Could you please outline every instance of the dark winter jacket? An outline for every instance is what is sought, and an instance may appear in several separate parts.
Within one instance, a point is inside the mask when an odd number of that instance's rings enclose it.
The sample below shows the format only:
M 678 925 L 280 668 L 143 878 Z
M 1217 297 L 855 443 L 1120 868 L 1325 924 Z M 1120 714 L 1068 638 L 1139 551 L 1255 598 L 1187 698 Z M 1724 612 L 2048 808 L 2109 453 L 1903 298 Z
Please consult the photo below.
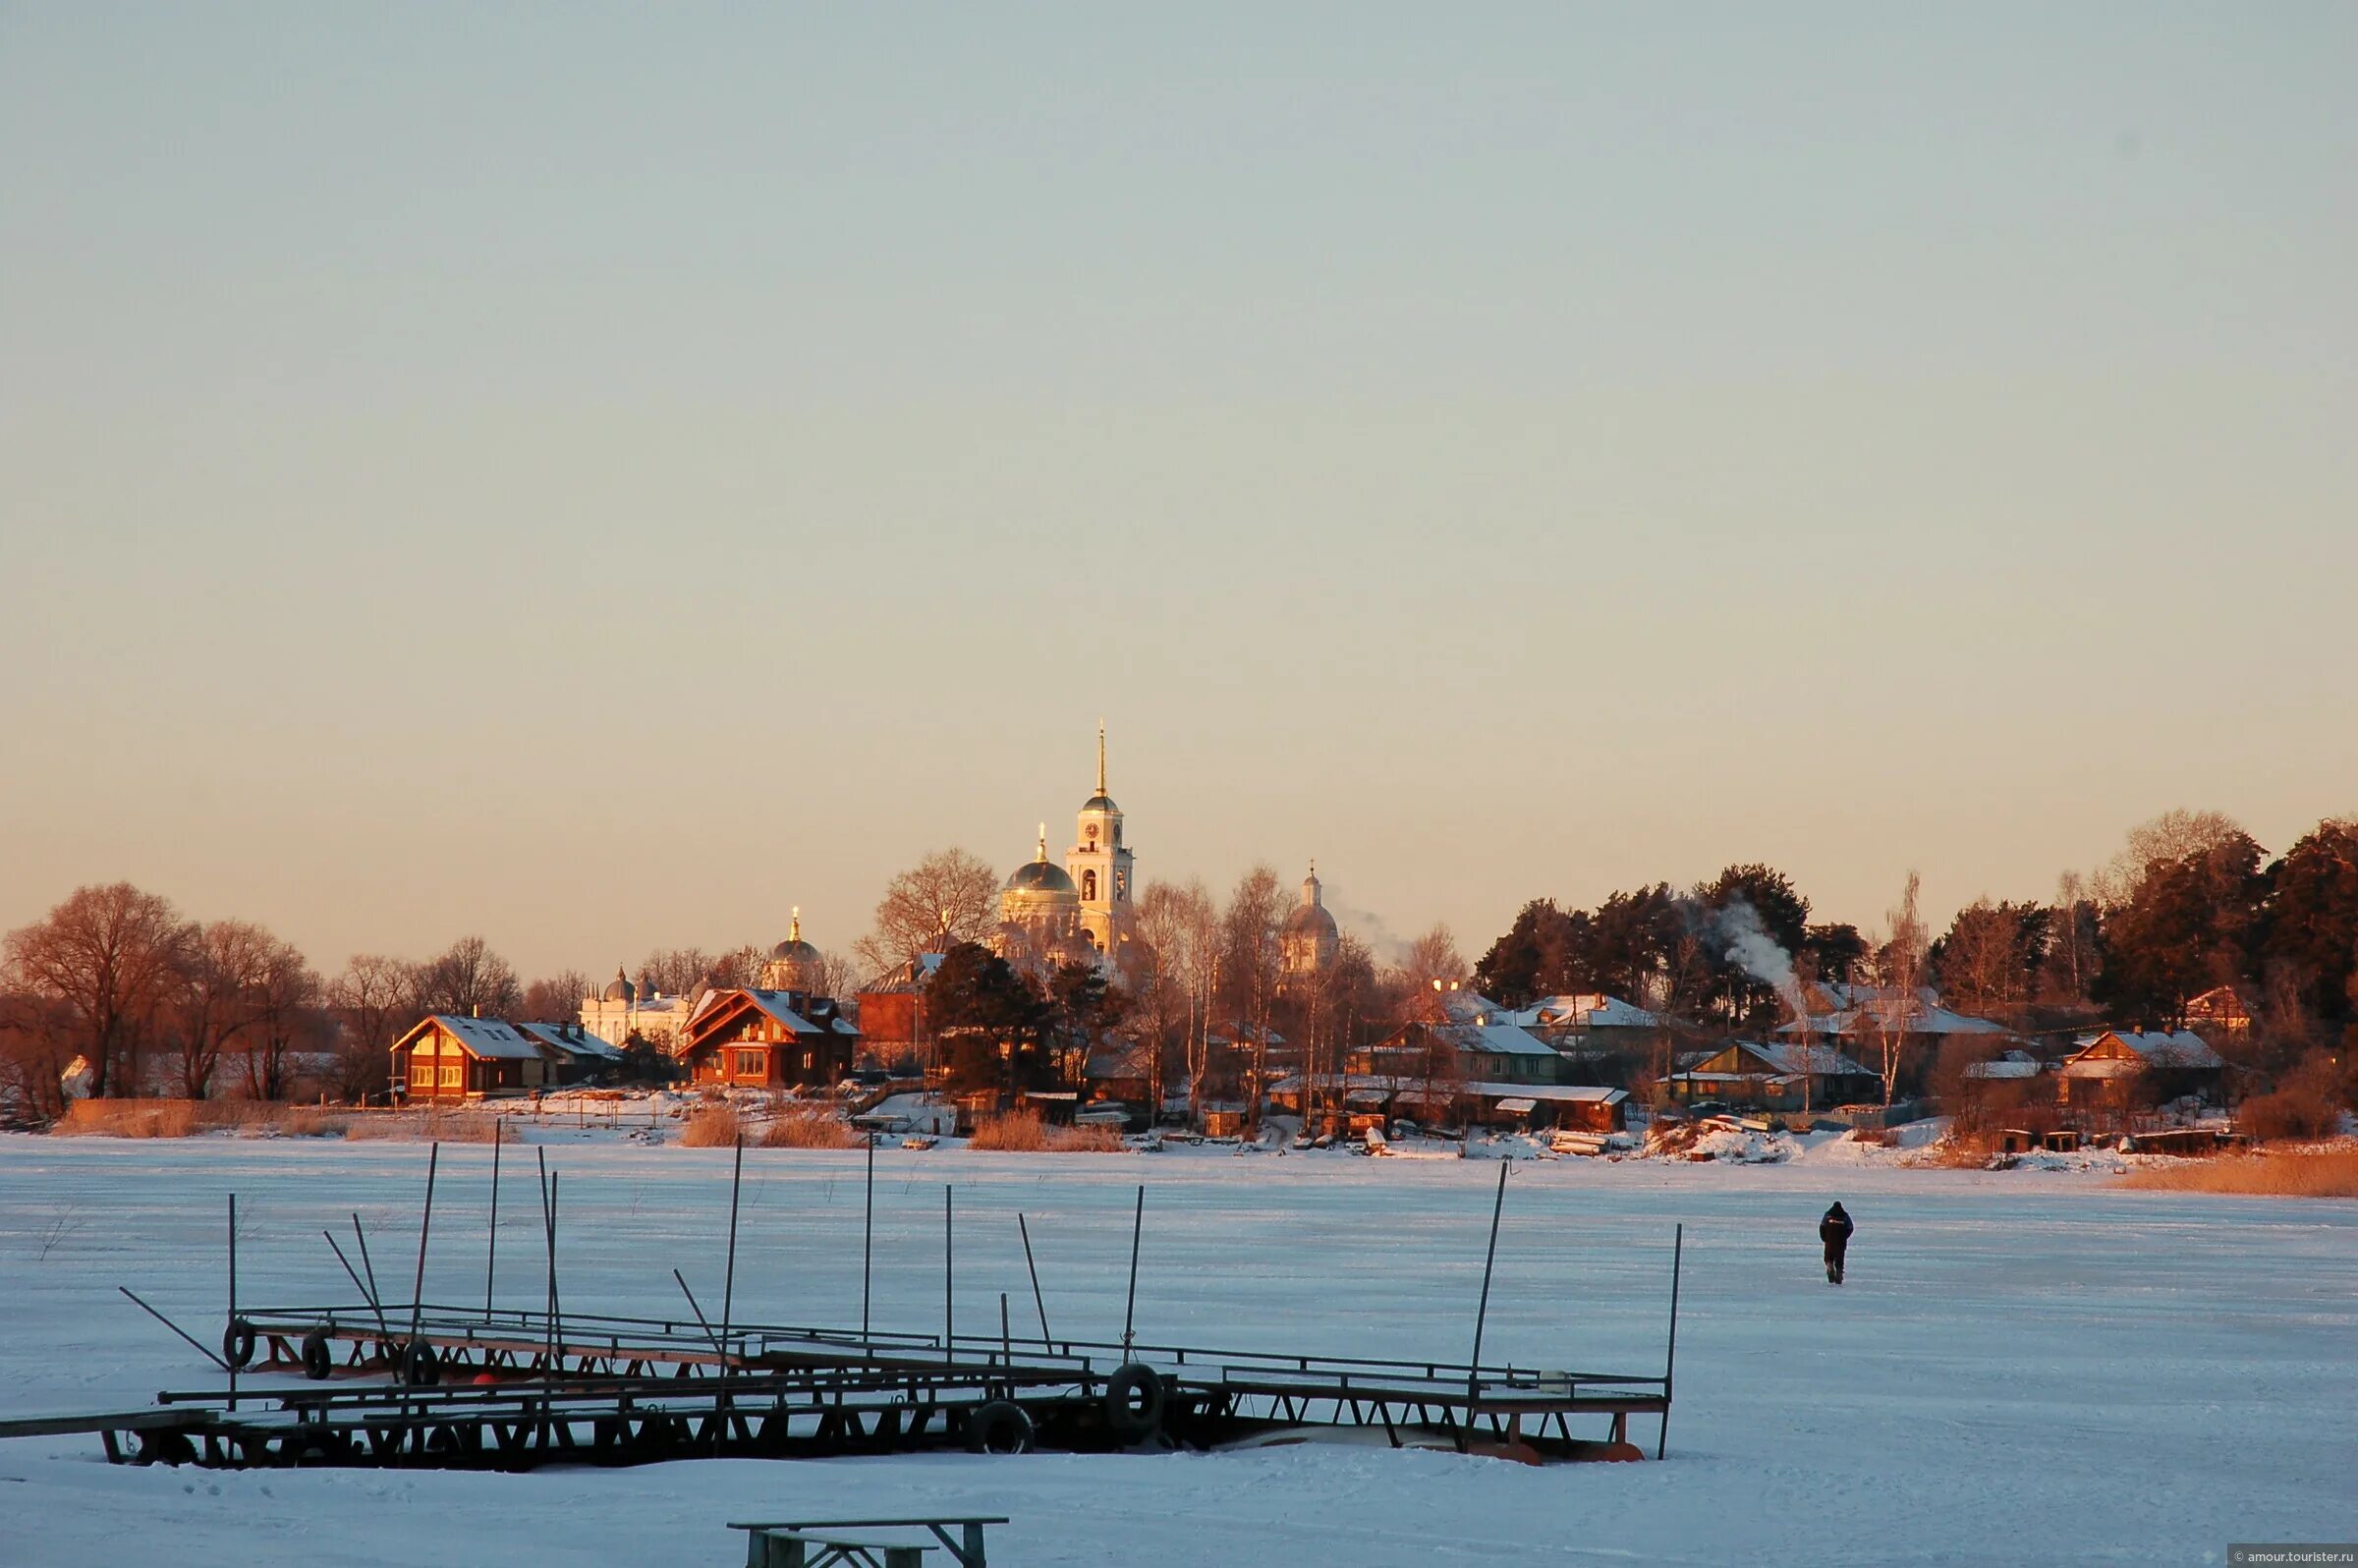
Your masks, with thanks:
M 1842 1205 L 1836 1203 L 1822 1219 L 1819 1229 L 1820 1236 L 1829 1255 L 1839 1254 L 1846 1246 L 1855 1227 Z

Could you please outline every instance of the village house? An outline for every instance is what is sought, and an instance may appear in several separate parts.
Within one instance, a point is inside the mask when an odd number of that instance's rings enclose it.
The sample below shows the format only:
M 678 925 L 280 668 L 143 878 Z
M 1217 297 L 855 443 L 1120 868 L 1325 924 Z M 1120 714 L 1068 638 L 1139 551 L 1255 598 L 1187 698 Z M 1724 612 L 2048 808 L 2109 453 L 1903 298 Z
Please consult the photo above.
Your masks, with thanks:
M 390 1047 L 392 1081 L 396 1092 L 412 1102 L 477 1099 L 527 1093 L 557 1082 L 556 1051 L 504 1021 L 439 1014 L 422 1019 Z
M 697 1010 L 675 1054 L 693 1085 L 774 1090 L 829 1088 L 850 1074 L 863 1036 L 833 999 L 797 991 L 731 987 L 711 992 Z
M 1666 1081 L 1671 1096 L 1682 1103 L 1712 1101 L 1778 1111 L 1823 1110 L 1881 1097 L 1881 1079 L 1858 1062 L 1827 1046 L 1778 1042 L 1736 1041 Z
M 2065 1106 L 2116 1110 L 2132 1108 L 2132 1101 L 2154 1106 L 2192 1094 L 2214 1104 L 2220 1100 L 2226 1063 L 2200 1036 L 2188 1031 L 2145 1033 L 2111 1030 L 2081 1038 L 2078 1049 L 2057 1069 L 2058 1101 Z
M 1483 1015 L 1483 1022 L 1447 1023 L 1410 1022 L 1370 1045 L 1346 1053 L 1346 1071 L 1388 1079 L 1498 1083 L 1524 1086 L 1560 1084 L 1564 1075 L 1563 1058 L 1555 1048 L 1514 1025 Z
M 1994 1021 L 1960 1014 L 1939 1004 L 1937 993 L 1927 987 L 1907 996 L 1884 988 L 1814 985 L 1809 1001 L 1814 1011 L 1806 1021 L 1788 1022 L 1771 1033 L 1776 1039 L 1815 1042 L 1853 1050 L 1876 1045 L 1886 1036 L 1903 1037 L 1910 1055 L 1928 1062 L 1954 1040 L 1986 1045 L 2015 1038 L 2010 1030 Z M 1840 1004 L 1828 1012 L 1815 1011 L 1820 996 Z
M 2237 986 L 2226 984 L 2212 988 L 2190 999 L 2184 1006 L 2184 1029 L 2216 1038 L 2239 1039 L 2250 1033 L 2254 1013 L 2247 997 Z
M 551 1086 L 602 1083 L 618 1073 L 625 1054 L 614 1045 L 574 1024 L 519 1023 L 512 1026 L 523 1036 L 540 1046 L 546 1066 L 546 1083 Z

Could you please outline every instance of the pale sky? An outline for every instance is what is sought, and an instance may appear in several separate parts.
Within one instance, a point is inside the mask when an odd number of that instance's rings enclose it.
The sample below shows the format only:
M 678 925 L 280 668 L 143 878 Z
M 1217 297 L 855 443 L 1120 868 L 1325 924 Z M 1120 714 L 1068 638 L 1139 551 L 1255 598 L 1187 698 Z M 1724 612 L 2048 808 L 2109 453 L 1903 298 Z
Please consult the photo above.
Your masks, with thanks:
M 2276 852 L 2324 813 L 2358 810 L 2358 7 L 2343 5 L 691 8 L 6 5 L 0 28 L 0 927 L 31 920 L 81 882 L 129 877 L 199 915 L 259 919 L 332 970 L 359 949 L 419 957 L 479 931 L 529 975 L 782 935 L 791 905 L 822 945 L 848 947 L 894 870 L 953 843 L 1011 870 L 1042 818 L 1068 844 L 1101 714 L 1143 878 L 1319 866 L 1337 902 L 1405 934 L 1445 919 L 1474 958 L 1530 895 L 1572 901 L 1756 859 L 1786 868 L 1825 917 L 1877 925 L 1911 866 L 1939 915 L 1977 895 L 2039 897 L 2166 807 L 2220 808 Z

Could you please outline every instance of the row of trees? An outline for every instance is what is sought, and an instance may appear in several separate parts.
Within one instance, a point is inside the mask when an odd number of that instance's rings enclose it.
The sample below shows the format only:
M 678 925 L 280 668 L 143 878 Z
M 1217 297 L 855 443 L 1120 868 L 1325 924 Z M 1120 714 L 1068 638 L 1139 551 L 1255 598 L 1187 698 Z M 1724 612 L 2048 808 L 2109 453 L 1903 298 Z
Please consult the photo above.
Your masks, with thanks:
M 1812 924 L 1810 903 L 1783 873 L 1762 865 L 1728 867 L 1716 879 L 1682 891 L 1661 883 L 1609 897 L 1593 910 L 1563 909 L 1547 899 L 1531 901 L 1476 966 L 1476 984 L 1510 1005 L 1552 992 L 1607 992 L 1701 1026 L 1754 1030 L 1772 1026 L 1811 981 L 1857 981 L 1907 992 L 1934 983 L 1948 1006 L 2023 1029 L 2067 1028 L 2101 1018 L 2144 1028 L 2184 1028 L 2191 1001 L 2218 986 L 2233 986 L 2254 1014 L 2246 1064 L 2277 1073 L 2317 1050 L 2339 1050 L 2358 1021 L 2358 818 L 2326 818 L 2274 861 L 2240 825 L 2218 812 L 2174 811 L 2137 827 L 2113 859 L 2091 875 L 2065 873 L 2051 901 L 1976 899 L 1936 938 L 1917 921 L 1915 873 L 1875 936 L 1847 924 Z

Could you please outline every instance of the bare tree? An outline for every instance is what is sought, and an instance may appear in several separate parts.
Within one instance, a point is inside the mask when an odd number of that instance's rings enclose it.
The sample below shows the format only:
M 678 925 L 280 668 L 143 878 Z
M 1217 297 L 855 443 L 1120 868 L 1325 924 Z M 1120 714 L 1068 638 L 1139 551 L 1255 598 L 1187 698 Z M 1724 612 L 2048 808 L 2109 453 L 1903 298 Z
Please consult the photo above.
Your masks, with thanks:
M 595 992 L 595 984 L 585 972 L 567 970 L 555 976 L 537 980 L 524 987 L 515 1018 L 535 1023 L 568 1023 L 577 1019 L 584 1001 Z
M 2207 810 L 2172 809 L 2129 830 L 2123 849 L 2096 874 L 2094 890 L 2099 902 L 2110 909 L 2131 902 L 2153 868 L 2219 850 L 2246 835 L 2240 825 L 2221 812 Z
M 1281 950 L 1280 931 L 1286 905 L 1277 876 L 1272 868 L 1261 863 L 1250 869 L 1234 888 L 1220 922 L 1219 950 L 1224 978 L 1223 1006 L 1241 1037 L 1248 1036 L 1252 1065 L 1247 1093 L 1247 1124 L 1259 1134 L 1263 1096 L 1267 1081 L 1267 1045 L 1271 1014 L 1279 978 Z
M 289 1096 L 296 1053 L 322 1054 L 333 1036 L 321 1002 L 323 987 L 319 978 L 299 949 L 265 934 L 265 943 L 251 992 L 253 1017 L 242 1050 L 247 1092 L 255 1100 L 280 1100 Z
M 13 1114 L 43 1120 L 64 1114 L 62 1076 L 75 1053 L 76 1020 L 63 1001 L 27 990 L 5 965 L 0 965 L 0 1121 Z
M 421 975 L 421 998 L 423 1012 L 504 1019 L 520 1007 L 524 992 L 513 968 L 478 935 L 469 935 L 454 943 L 446 952 L 424 965 Z
M 180 1092 L 192 1099 L 207 1098 L 221 1059 L 256 1020 L 257 993 L 274 940 L 265 929 L 249 922 L 222 919 L 195 930 L 186 945 L 178 981 L 165 1012 L 171 1023 L 170 1047 L 179 1060 Z
M 1919 991 L 1924 981 L 1928 941 L 1919 914 L 1920 874 L 1912 868 L 1907 874 L 1899 904 L 1886 913 L 1891 934 L 1879 955 L 1880 981 L 1889 996 L 1868 1007 L 1869 1028 L 1879 1045 L 1884 1105 L 1891 1103 L 1902 1060 L 1923 1009 Z
M 996 923 L 1000 879 L 989 866 L 963 849 L 952 848 L 927 855 L 918 866 L 893 877 L 876 909 L 873 933 L 862 938 L 855 952 L 872 975 L 929 952 L 943 952 L 961 942 L 981 942 Z
M 1154 1032 L 1149 1066 L 1155 1095 L 1161 1094 L 1162 1043 L 1176 1034 L 1187 1075 L 1191 1119 L 1200 1120 L 1202 1095 L 1208 1067 L 1208 1027 L 1216 974 L 1216 920 L 1213 902 L 1200 879 L 1181 885 L 1157 881 L 1148 884 L 1138 899 L 1138 933 L 1155 952 L 1154 971 L 1141 1005 Z
M 656 991 L 668 995 L 688 995 L 711 976 L 717 960 L 700 948 L 690 947 L 655 951 L 643 960 L 637 971 L 643 981 Z M 581 995 L 590 994 L 587 989 Z
M 144 1050 L 158 1011 L 178 980 L 189 942 L 189 927 L 168 900 L 122 882 L 79 888 L 38 923 L 11 931 L 5 944 L 10 963 L 28 991 L 63 1003 L 75 1020 L 75 1045 L 90 1066 L 92 1095 L 140 1092 Z
M 419 967 L 381 955 L 354 955 L 343 972 L 327 984 L 325 999 L 338 1027 L 334 1080 L 342 1098 L 357 1100 L 385 1087 L 389 1080 L 391 1044 L 422 1015 Z

